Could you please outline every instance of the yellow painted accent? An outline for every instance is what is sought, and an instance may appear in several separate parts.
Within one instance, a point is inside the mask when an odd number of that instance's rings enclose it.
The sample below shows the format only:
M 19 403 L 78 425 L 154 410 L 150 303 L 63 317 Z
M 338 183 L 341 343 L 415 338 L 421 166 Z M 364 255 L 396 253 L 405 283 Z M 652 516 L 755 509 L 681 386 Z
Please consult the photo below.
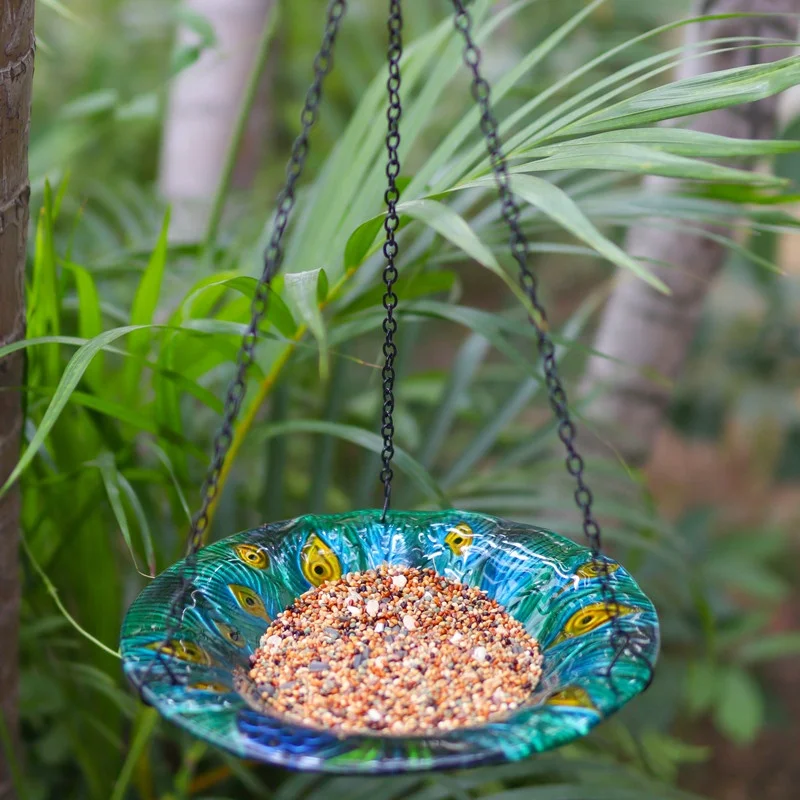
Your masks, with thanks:
M 613 617 L 634 613 L 640 610 L 636 608 L 623 605 L 619 605 L 615 610 L 613 606 L 607 609 L 604 602 L 595 602 L 577 610 L 568 620 L 552 644 L 555 645 L 572 638 L 584 635 L 606 623 Z
M 266 569 L 270 563 L 268 554 L 263 549 L 256 545 L 243 543 L 232 546 L 239 559 L 249 566 L 261 570 Z
M 215 621 L 215 624 L 218 630 L 225 640 L 238 648 L 243 648 L 246 643 L 244 638 L 240 632 L 230 625 L 221 621 Z
M 308 582 L 314 586 L 318 586 L 327 581 L 337 580 L 342 574 L 341 564 L 336 554 L 322 538 L 316 534 L 311 534 L 302 549 L 300 556 L 301 570 Z
M 264 601 L 255 591 L 248 587 L 235 584 L 229 584 L 229 588 L 237 602 L 243 610 L 252 615 L 263 619 L 269 622 L 270 618 L 267 613 Z
M 548 697 L 545 703 L 549 705 L 578 707 L 589 708 L 596 708 L 590 696 L 586 690 L 581 687 L 575 686 L 568 686 L 561 690 L 554 693 Z
M 177 639 L 173 639 L 166 643 L 160 642 L 156 642 L 146 645 L 148 649 L 160 651 L 165 654 L 183 661 L 209 666 L 213 663 L 212 659 L 208 652 L 196 643 L 189 641 Z
M 474 537 L 474 533 L 470 526 L 466 523 L 460 523 L 450 529 L 444 540 L 454 555 L 459 556 L 465 555 L 473 543 Z

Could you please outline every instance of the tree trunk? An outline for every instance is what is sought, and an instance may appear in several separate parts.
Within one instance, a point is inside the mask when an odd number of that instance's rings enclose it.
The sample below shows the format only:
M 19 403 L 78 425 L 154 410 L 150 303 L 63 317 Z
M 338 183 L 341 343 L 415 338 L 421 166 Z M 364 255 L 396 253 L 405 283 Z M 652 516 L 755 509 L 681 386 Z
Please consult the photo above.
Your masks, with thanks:
M 626 247 L 630 255 L 651 260 L 652 270 L 671 290 L 671 295 L 663 295 L 629 273 L 620 273 L 596 334 L 594 348 L 612 358 L 591 358 L 582 387 L 582 393 L 600 390 L 589 411 L 590 417 L 616 449 L 629 463 L 640 464 L 647 460 L 670 398 L 670 386 L 645 378 L 642 373 L 653 370 L 671 383 L 679 377 L 702 313 L 703 303 L 726 256 L 726 246 L 703 236 L 656 227 L 646 221 L 629 229 Z M 794 39 L 798 25 L 788 14 L 800 12 L 800 0 L 708 0 L 698 4 L 700 13 L 755 12 L 778 14 L 772 17 L 715 20 L 690 27 L 690 42 L 729 36 L 753 36 Z M 693 129 L 738 138 L 768 138 L 775 135 L 779 98 L 771 97 L 749 105 L 710 112 L 696 117 L 690 125 Z M 679 66 L 678 79 L 744 65 L 778 60 L 792 54 L 789 48 L 740 49 L 689 61 Z M 644 191 L 655 193 L 673 190 L 676 181 L 655 176 L 644 179 Z M 730 227 L 704 226 L 711 234 L 733 235 Z
M 205 234 L 213 198 L 220 181 L 238 112 L 256 55 L 258 42 L 275 0 L 188 0 L 187 7 L 207 19 L 216 33 L 216 44 L 176 78 L 171 90 L 164 132 L 159 182 L 162 194 L 173 206 L 171 234 L 177 240 L 197 240 Z M 255 173 L 268 129 L 268 106 L 265 83 L 251 115 L 234 176 L 237 185 L 247 185 Z M 191 43 L 194 33 L 182 27 L 178 35 L 179 43 Z
M 3 104 L 0 119 L 0 346 L 21 340 L 25 333 L 24 279 L 29 193 L 27 155 L 34 54 L 34 0 L 4 0 L 0 17 L 0 96 Z M 18 552 L 19 499 L 17 489 L 13 489 L 0 500 L 0 710 L 13 736 L 17 723 L 18 673 L 18 639 L 20 590 Z M 23 378 L 23 355 L 19 352 L 0 360 L 0 485 L 4 483 L 17 461 L 22 427 L 21 387 Z M 0 800 L 10 800 L 13 795 L 9 765 L 0 747 Z

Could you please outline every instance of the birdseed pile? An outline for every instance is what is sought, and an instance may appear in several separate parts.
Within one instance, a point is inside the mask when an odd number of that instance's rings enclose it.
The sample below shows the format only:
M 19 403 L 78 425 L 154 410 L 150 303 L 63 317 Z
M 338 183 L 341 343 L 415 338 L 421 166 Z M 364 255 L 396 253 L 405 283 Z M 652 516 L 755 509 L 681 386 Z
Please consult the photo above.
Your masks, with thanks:
M 540 679 L 542 657 L 537 642 L 501 606 L 481 591 L 439 576 L 433 570 L 382 566 L 375 570 L 349 574 L 306 592 L 272 622 L 251 662 L 250 677 L 266 709 L 303 723 L 346 732 L 372 732 L 396 735 L 448 730 L 478 725 L 507 714 L 524 703 Z

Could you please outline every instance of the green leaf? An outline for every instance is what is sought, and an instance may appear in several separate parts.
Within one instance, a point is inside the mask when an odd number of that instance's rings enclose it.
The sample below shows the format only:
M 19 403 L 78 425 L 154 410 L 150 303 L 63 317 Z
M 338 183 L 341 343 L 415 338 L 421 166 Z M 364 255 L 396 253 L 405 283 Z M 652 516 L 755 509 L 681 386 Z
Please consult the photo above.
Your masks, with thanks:
M 523 356 L 516 347 L 512 345 L 509 339 L 511 333 L 508 322 L 496 314 L 467 306 L 460 306 L 442 302 L 425 300 L 417 301 L 401 310 L 401 314 L 406 313 L 410 315 L 443 319 L 463 326 L 487 339 L 495 348 L 526 373 L 531 374 L 534 370 L 534 358 L 530 356 Z M 517 322 L 513 330 L 514 334 L 532 335 L 532 329 Z
M 0 489 L 0 497 L 4 496 L 11 486 L 28 466 L 42 445 L 60 416 L 61 412 L 96 354 L 108 344 L 132 332 L 142 330 L 145 326 L 127 326 L 108 331 L 96 337 L 88 343 L 79 348 L 67 364 L 50 404 L 29 444 L 5 482 Z M 6 347 L 0 350 L 1 357 Z
M 344 254 L 344 265 L 345 271 L 353 270 L 361 265 L 372 249 L 379 232 L 383 225 L 383 215 L 368 220 L 357 227 L 350 236 L 347 241 Z
M 695 716 L 705 713 L 713 706 L 720 690 L 719 683 L 719 668 L 712 662 L 708 660 L 700 660 L 690 662 L 687 673 L 685 693 L 687 710 L 690 715 Z
M 476 372 L 488 353 L 488 341 L 478 334 L 471 334 L 458 351 L 447 384 L 444 388 L 435 415 L 423 440 L 423 445 L 419 455 L 420 462 L 427 467 L 433 462 L 451 427 L 457 411 L 468 391 Z
M 35 557 L 24 535 L 21 538 L 22 548 L 28 557 L 34 569 L 44 583 L 48 593 L 65 619 L 80 635 L 108 654 L 116 658 L 121 658 L 120 653 L 110 648 L 83 628 L 69 612 L 63 603 L 56 588 Z
M 216 34 L 213 26 L 207 18 L 193 9 L 181 3 L 175 10 L 175 14 L 180 24 L 196 35 L 197 41 L 188 42 L 177 49 L 173 54 L 171 66 L 171 75 L 176 75 L 196 62 L 205 50 L 216 45 Z
M 329 375 L 330 367 L 326 325 L 317 299 L 321 277 L 324 272 L 320 269 L 287 274 L 284 278 L 285 290 L 289 301 L 295 312 L 306 324 L 319 345 L 319 371 L 321 380 L 326 381 Z
M 138 524 L 150 576 L 155 578 L 157 567 L 152 535 L 146 512 L 135 490 L 125 476 L 118 473 L 117 478 L 118 484 L 132 508 Z
M 112 452 L 103 452 L 89 465 L 96 466 L 100 472 L 108 501 L 121 532 L 135 569 L 140 572 L 135 550 L 132 540 L 131 532 L 121 495 L 119 480 L 119 474 Z
M 655 175 L 701 181 L 711 181 L 764 186 L 782 186 L 786 181 L 768 174 L 736 169 L 708 162 L 664 152 L 658 149 L 630 143 L 579 143 L 568 143 L 559 147 L 557 152 L 513 167 L 510 173 L 523 173 L 560 170 L 603 170 Z
M 587 145 L 614 144 L 619 145 L 646 145 L 650 148 L 681 156 L 692 157 L 724 158 L 758 156 L 800 151 L 800 142 L 789 140 L 753 140 L 733 138 L 691 129 L 659 126 L 651 128 L 616 130 L 547 145 L 535 145 L 529 148 L 523 148 L 510 155 L 541 156 L 551 156 L 570 151 L 575 147 L 581 148 Z
M 736 744 L 743 745 L 749 744 L 755 739 L 763 724 L 764 714 L 764 697 L 758 684 L 746 671 L 731 666 L 720 675 L 719 693 L 714 711 L 714 721 L 719 731 Z
M 788 631 L 780 633 L 767 634 L 742 646 L 739 651 L 739 658 L 743 663 L 750 664 L 776 660 L 782 658 L 800 656 L 800 631 Z
M 528 299 L 516 280 L 503 270 L 492 252 L 480 239 L 465 219 L 450 207 L 435 200 L 424 199 L 401 203 L 398 208 L 402 213 L 422 222 L 431 228 L 470 257 L 499 277 L 524 306 L 529 307 Z
M 800 57 L 794 56 L 774 62 L 723 70 L 681 80 L 647 91 L 589 115 L 557 131 L 558 136 L 583 134 L 646 125 L 663 120 L 702 113 L 741 104 L 750 103 L 775 95 L 800 83 Z
M 297 324 L 288 306 L 280 295 L 277 287 L 278 279 L 272 283 L 268 293 L 267 313 L 264 320 L 272 324 L 284 338 L 290 338 L 294 336 L 297 330 Z M 258 285 L 256 279 L 244 276 L 239 276 L 234 278 L 221 281 L 210 286 L 222 286 L 237 290 L 252 300 Z M 320 277 L 318 287 L 319 292 L 324 287 L 327 297 L 327 278 L 324 271 L 320 271 Z
M 155 394 L 154 410 L 156 422 L 159 428 L 166 428 L 183 433 L 183 419 L 181 411 L 181 397 L 178 383 L 170 378 L 172 374 L 180 374 L 175 368 L 180 366 L 176 356 L 179 343 L 178 334 L 168 334 L 163 338 L 158 355 L 158 364 L 159 370 L 153 381 L 153 387 Z M 176 443 L 169 441 L 164 443 L 169 460 L 174 466 L 181 478 L 188 481 L 188 467 L 186 451 Z
M 669 293 L 668 287 L 659 279 L 651 274 L 638 262 L 598 231 L 573 200 L 563 190 L 544 180 L 526 175 L 512 175 L 511 180 L 512 188 L 515 194 L 547 216 L 616 265 L 626 268 L 663 293 Z M 484 177 L 455 188 L 460 189 L 494 186 L 494 177 Z
M 401 306 L 413 300 L 436 294 L 450 291 L 453 287 L 456 280 L 456 273 L 449 271 L 442 271 L 436 270 L 400 277 L 394 286 L 394 290 L 400 299 Z M 384 285 L 375 285 L 342 307 L 337 313 L 337 317 L 349 315 L 368 310 L 374 310 L 380 307 L 385 290 Z
M 498 273 L 503 273 L 491 250 L 482 242 L 463 217 L 451 208 L 444 204 L 434 200 L 415 200 L 399 204 L 398 210 L 424 223 L 476 261 Z
M 708 579 L 739 593 L 745 593 L 762 600 L 776 602 L 782 601 L 790 591 L 790 587 L 786 581 L 778 575 L 758 563 L 741 558 L 726 558 L 721 556 L 705 566 L 704 572 Z
M 60 305 L 57 261 L 54 240 L 52 212 L 52 194 L 49 183 L 45 183 L 43 204 L 39 214 L 36 236 L 31 285 L 28 294 L 27 323 L 27 337 L 38 338 L 49 336 L 58 336 L 60 332 Z M 56 346 L 46 348 L 41 357 L 44 382 L 51 383 L 55 381 L 59 368 L 59 350 Z M 32 366 L 34 375 L 38 366 L 35 361 Z
M 168 237 L 170 217 L 170 212 L 167 208 L 159 236 L 147 266 L 142 276 L 133 301 L 130 318 L 131 326 L 138 326 L 142 329 L 132 333 L 129 342 L 130 354 L 145 356 L 150 343 L 151 333 L 147 328 L 152 322 L 158 304 L 167 258 L 169 244 Z M 141 363 L 132 359 L 126 366 L 124 374 L 128 397 L 136 397 L 139 393 L 139 383 L 141 376 Z
M 78 327 L 80 336 L 88 341 L 102 332 L 103 327 L 99 293 L 92 274 L 82 266 L 67 261 L 64 265 L 66 270 L 72 274 L 75 282 L 79 305 Z M 102 351 L 87 371 L 87 378 L 92 384 L 97 385 L 101 378 L 103 371 L 103 356 Z
M 375 433 L 354 426 L 317 420 L 292 420 L 286 422 L 262 426 L 259 433 L 265 438 L 269 438 L 297 433 L 319 433 L 343 439 L 375 453 L 381 453 L 383 448 L 383 439 Z M 450 507 L 447 498 L 434 480 L 423 466 L 401 448 L 395 446 L 394 462 L 398 468 L 410 477 L 426 495 L 437 501 L 443 509 Z
M 317 294 L 316 298 L 318 306 L 323 305 L 328 298 L 329 288 L 329 283 L 327 275 L 324 268 L 320 270 L 318 283 L 317 286 Z
M 110 796 L 110 800 L 124 800 L 130 783 L 132 782 L 136 767 L 144 756 L 157 727 L 159 720 L 158 714 L 153 708 L 143 707 L 135 723 L 131 743 L 125 759 Z
M 409 190 L 415 195 L 437 177 L 436 185 L 437 189 L 448 187 L 465 171 L 466 164 L 474 162 L 476 157 L 485 153 L 485 146 L 482 142 L 474 146 L 465 157 L 455 158 L 459 149 L 480 126 L 480 110 L 473 104 L 457 124 L 453 125 L 426 163 L 419 169 Z M 594 0 L 580 9 L 555 31 L 540 42 L 492 86 L 492 100 L 495 105 L 513 90 L 542 60 L 559 47 L 604 0 Z M 445 172 L 441 177 L 436 176 L 437 171 Z
M 459 456 L 442 481 L 443 488 L 448 489 L 456 484 L 469 473 L 470 469 L 489 453 L 501 434 L 528 404 L 543 384 L 543 379 L 537 369 L 533 375 L 522 380 L 511 394 L 506 397 Z M 597 305 L 598 296 L 591 296 L 570 319 L 564 330 L 565 338 L 576 337 Z M 556 358 L 560 359 L 564 354 L 564 345 L 556 346 Z M 534 370 L 535 358 L 531 356 L 530 370 Z
M 119 97 L 117 90 L 108 88 L 99 90 L 85 94 L 63 105 L 58 115 L 63 119 L 75 120 L 109 113 L 114 110 L 118 103 Z

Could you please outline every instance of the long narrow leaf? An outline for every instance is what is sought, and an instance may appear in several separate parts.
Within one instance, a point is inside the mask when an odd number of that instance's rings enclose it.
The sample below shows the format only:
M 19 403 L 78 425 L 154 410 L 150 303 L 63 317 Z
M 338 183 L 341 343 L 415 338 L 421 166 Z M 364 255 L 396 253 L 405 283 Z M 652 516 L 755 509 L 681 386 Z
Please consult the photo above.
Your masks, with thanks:
M 638 144 L 586 143 L 571 143 L 553 154 L 515 165 L 510 171 L 516 173 L 564 170 L 606 170 L 689 179 L 697 181 L 728 182 L 776 187 L 784 185 L 788 182 L 765 173 L 736 169 L 696 159 L 672 154 Z
M 668 287 L 659 279 L 651 274 L 638 262 L 600 233 L 572 199 L 563 190 L 544 180 L 527 175 L 513 175 L 511 180 L 514 193 L 552 219 L 579 239 L 595 249 L 599 253 L 617 265 L 630 270 L 655 288 L 665 293 L 669 293 Z M 486 177 L 457 187 L 459 189 L 493 186 L 493 178 Z
M 93 358 L 106 345 L 132 332 L 144 329 L 148 326 L 127 326 L 105 332 L 80 348 L 69 361 L 65 369 L 60 382 L 33 438 L 5 482 L 0 489 L 0 497 L 2 497 L 28 466 L 47 437 Z
M 750 103 L 775 95 L 800 83 L 800 57 L 794 56 L 774 62 L 734 68 L 684 79 L 648 91 L 592 114 L 560 130 L 559 135 L 577 135 L 651 124 L 658 121 L 707 112 L 740 104 Z
M 383 439 L 376 434 L 354 426 L 317 420 L 294 420 L 272 425 L 265 425 L 258 431 L 262 437 L 269 438 L 296 433 L 314 433 L 323 434 L 346 440 L 374 453 L 381 453 L 383 449 Z M 450 506 L 446 496 L 425 468 L 404 450 L 395 446 L 395 465 L 411 478 L 425 494 L 437 501 L 443 509 Z
M 556 143 L 537 145 L 519 150 L 512 154 L 540 157 L 558 155 L 564 152 L 571 152 L 573 148 L 601 144 L 646 145 L 651 148 L 686 157 L 723 158 L 756 156 L 795 152 L 800 150 L 800 142 L 789 140 L 755 140 L 734 138 L 691 129 L 659 126 L 650 128 L 639 128 L 609 131 Z
M 169 230 L 170 213 L 167 209 L 159 236 L 149 262 L 143 274 L 134 298 L 131 311 L 130 324 L 136 326 L 147 326 L 153 322 L 154 315 L 159 299 L 166 265 L 169 246 L 168 236 Z M 125 372 L 125 384 L 129 398 L 137 396 L 139 380 L 141 376 L 141 367 L 135 360 L 127 364 Z M 145 355 L 150 339 L 150 333 L 144 329 L 132 334 L 129 343 L 131 353 Z

